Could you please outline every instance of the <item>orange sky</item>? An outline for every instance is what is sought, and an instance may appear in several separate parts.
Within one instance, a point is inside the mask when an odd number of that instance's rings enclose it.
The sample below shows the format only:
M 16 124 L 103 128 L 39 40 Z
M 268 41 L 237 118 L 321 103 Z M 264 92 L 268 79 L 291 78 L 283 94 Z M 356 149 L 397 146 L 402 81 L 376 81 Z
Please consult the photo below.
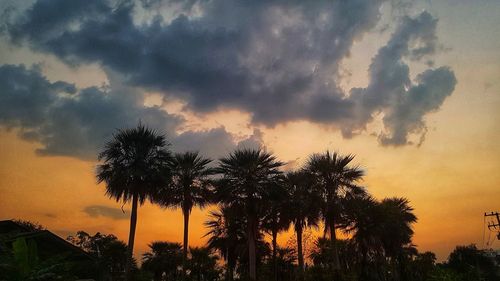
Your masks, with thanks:
M 224 109 L 208 114 L 194 113 L 184 108 L 181 100 L 164 101 L 157 92 L 148 92 L 144 106 L 157 105 L 186 119 L 177 132 L 208 130 L 222 126 L 238 140 L 248 137 L 256 130 L 261 132 L 264 146 L 292 167 L 298 167 L 311 153 L 322 152 L 327 149 L 356 154 L 355 162 L 366 170 L 365 185 L 376 198 L 399 196 L 408 198 L 415 209 L 418 219 L 415 229 L 414 242 L 421 251 L 430 250 L 436 252 L 439 260 L 444 260 L 455 245 L 475 243 L 483 247 L 483 212 L 500 211 L 500 30 L 500 6 L 493 1 L 480 1 L 482 5 L 467 4 L 455 5 L 453 1 L 440 1 L 431 5 L 421 0 L 423 6 L 439 19 L 437 34 L 442 44 L 440 52 L 435 56 L 435 64 L 449 66 L 456 76 L 457 84 L 452 95 L 447 98 L 438 111 L 424 115 L 428 131 L 421 146 L 382 147 L 374 136 L 383 130 L 380 114 L 364 133 L 349 139 L 342 138 L 337 127 L 314 124 L 306 121 L 295 121 L 270 127 L 251 124 L 249 114 L 236 109 Z M 83 209 L 94 206 L 105 206 L 119 210 L 122 205 L 104 196 L 104 186 L 97 185 L 94 175 L 95 162 L 68 157 L 38 155 L 35 150 L 44 146 L 40 143 L 27 141 L 18 136 L 19 129 L 0 123 L 0 219 L 19 218 L 38 222 L 63 237 L 78 231 L 113 233 L 126 242 L 129 223 L 127 215 L 111 217 L 90 214 Z M 74 84 L 79 88 L 108 84 L 114 72 L 94 62 L 77 66 L 67 65 L 52 55 L 36 53 L 26 46 L 13 46 L 0 37 L 0 64 L 37 64 L 49 81 L 63 80 Z M 148 243 L 155 240 L 182 241 L 182 217 L 180 211 L 164 210 L 146 203 L 139 209 L 135 251 L 137 255 L 145 251 Z M 367 70 L 373 56 L 387 42 L 390 33 L 373 32 L 354 42 L 350 55 L 341 61 L 341 68 L 346 74 L 338 84 L 346 91 L 353 87 L 366 87 L 368 80 Z M 205 212 L 195 209 L 190 220 L 190 240 L 192 245 L 203 245 Z M 428 67 L 423 63 L 411 63 L 411 79 Z M 286 243 L 291 233 L 281 235 L 280 244 Z M 492 247 L 500 248 L 499 240 Z

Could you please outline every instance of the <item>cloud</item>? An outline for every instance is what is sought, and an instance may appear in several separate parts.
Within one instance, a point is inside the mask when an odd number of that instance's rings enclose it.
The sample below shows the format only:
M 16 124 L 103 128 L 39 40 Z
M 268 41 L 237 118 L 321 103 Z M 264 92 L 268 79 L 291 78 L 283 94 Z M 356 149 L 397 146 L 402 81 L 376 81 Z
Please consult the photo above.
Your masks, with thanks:
M 173 144 L 174 149 L 179 152 L 190 151 L 202 151 L 205 156 L 215 160 L 220 157 L 228 154 L 236 148 L 258 148 L 262 146 L 262 134 L 258 129 L 254 130 L 253 134 L 238 142 L 235 139 L 231 134 L 226 131 L 224 127 L 220 127 L 203 131 L 190 131 L 180 134 L 174 139 Z
M 122 212 L 122 210 L 101 205 L 92 205 L 84 208 L 83 211 L 91 217 L 95 218 L 100 217 L 105 217 L 110 218 L 114 220 L 128 219 L 129 217 L 129 211 Z
M 424 119 L 427 113 L 438 110 L 445 100 L 453 91 L 456 84 L 456 79 L 453 72 L 448 67 L 441 67 L 434 69 L 429 69 L 417 75 L 416 81 L 411 81 L 409 65 L 403 59 L 419 60 L 435 53 L 437 47 L 435 32 L 437 21 L 428 12 L 423 12 L 415 18 L 405 17 L 399 27 L 385 46 L 381 48 L 373 59 L 369 69 L 370 81 L 367 88 L 356 88 L 351 90 L 349 100 L 353 102 L 356 113 L 346 124 L 343 128 L 344 135 L 348 137 L 357 131 L 365 129 L 367 124 L 373 120 L 374 114 L 379 113 L 384 113 L 383 122 L 386 131 L 378 135 L 382 145 L 399 145 L 412 144 L 408 140 L 409 134 L 420 134 L 422 142 L 426 131 Z
M 382 47 L 374 58 L 370 67 L 370 84 L 365 88 L 350 89 L 346 94 L 339 85 L 341 61 L 349 56 L 353 43 L 371 30 L 379 22 L 382 0 L 322 1 L 191 1 L 182 5 L 179 12 L 166 19 L 159 14 L 150 20 L 138 23 L 139 7 L 146 10 L 158 5 L 159 1 L 142 1 L 142 6 L 130 1 L 121 1 L 119 5 L 112 6 L 111 2 L 78 0 L 70 5 L 64 0 L 39 0 L 21 15 L 8 23 L 6 32 L 13 43 L 28 44 L 33 50 L 52 54 L 71 65 L 97 63 L 123 77 L 129 85 L 146 89 L 153 89 L 183 99 L 189 109 L 199 112 L 209 112 L 224 108 L 236 108 L 250 113 L 254 124 L 274 125 L 295 120 L 304 120 L 339 127 L 346 138 L 363 131 L 376 114 L 384 114 L 384 132 L 378 136 L 382 145 L 398 145 L 409 144 L 408 135 L 423 133 L 425 126 L 424 115 L 438 109 L 444 100 L 454 89 L 455 77 L 449 68 L 430 68 L 420 75 L 415 84 L 409 79 L 409 67 L 405 60 L 419 61 L 434 54 L 438 46 L 435 31 L 437 20 L 425 11 L 414 18 L 404 17 L 386 46 Z M 215 137 L 215 131 L 201 133 L 205 137 Z M 177 1 L 164 1 L 165 5 L 178 5 Z M 405 110 L 414 110 L 415 113 L 405 115 Z M 430 85 L 431 80 L 439 85 Z
M 86 88 L 77 90 L 74 85 L 62 81 L 52 82 L 48 81 L 37 68 L 28 69 L 22 65 L 1 65 L 0 70 L 0 124 L 9 127 L 20 128 L 21 136 L 26 139 L 40 142 L 44 146 L 36 151 L 43 155 L 67 155 L 74 156 L 84 159 L 94 159 L 97 152 L 102 146 L 104 141 L 119 128 L 135 126 L 141 120 L 153 127 L 168 132 L 174 132 L 175 128 L 182 120 L 179 116 L 169 114 L 163 110 L 156 107 L 144 107 L 142 96 L 128 87 L 123 87 L 111 79 L 110 91 L 94 87 Z
M 88 160 L 94 160 L 98 152 L 102 147 L 105 141 L 119 128 L 133 127 L 140 121 L 166 134 L 168 140 L 173 144 L 172 148 L 176 151 L 198 150 L 208 157 L 217 158 L 227 154 L 242 143 L 253 145 L 257 142 L 261 142 L 261 132 L 256 130 L 254 134 L 240 143 L 228 132 L 222 127 L 204 131 L 187 131 L 180 134 L 176 133 L 177 128 L 183 124 L 184 119 L 176 115 L 170 114 L 163 109 L 155 106 L 151 107 L 144 106 L 144 95 L 138 92 L 133 88 L 125 86 L 111 73 L 107 73 L 111 83 L 106 89 L 94 87 L 78 89 L 72 84 L 61 81 L 51 82 L 44 77 L 39 68 L 35 67 L 30 69 L 22 65 L 0 65 L 0 124 L 9 128 L 20 128 L 20 136 L 25 139 L 39 142 L 44 146 L 36 151 L 43 155 L 59 155 L 70 156 Z

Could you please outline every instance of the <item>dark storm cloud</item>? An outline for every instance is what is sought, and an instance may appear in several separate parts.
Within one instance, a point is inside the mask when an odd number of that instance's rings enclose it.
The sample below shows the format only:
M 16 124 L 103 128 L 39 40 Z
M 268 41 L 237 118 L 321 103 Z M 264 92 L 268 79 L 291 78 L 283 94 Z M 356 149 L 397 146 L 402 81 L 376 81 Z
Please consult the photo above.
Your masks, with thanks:
M 447 68 L 430 69 L 419 75 L 417 84 L 412 84 L 406 60 L 418 61 L 433 54 L 437 48 L 435 29 L 437 20 L 425 12 L 415 18 L 404 18 L 386 46 L 380 49 L 370 67 L 370 84 L 365 89 L 352 89 L 349 96 L 338 86 L 340 62 L 349 55 L 353 42 L 371 30 L 379 22 L 382 0 L 320 1 L 191 1 L 182 4 L 183 12 L 166 21 L 160 15 L 147 23 L 139 24 L 133 21 L 138 9 L 134 2 L 122 1 L 118 5 L 103 1 L 77 1 L 70 6 L 66 0 L 39 0 L 21 16 L 8 24 L 7 32 L 12 42 L 28 45 L 35 50 L 53 54 L 69 64 L 96 62 L 118 73 L 132 85 L 162 91 L 167 95 L 175 95 L 185 100 L 190 109 L 202 112 L 214 111 L 221 107 L 240 109 L 251 113 L 253 122 L 272 126 L 279 123 L 296 120 L 307 120 L 339 127 L 346 138 L 364 130 L 375 114 L 383 113 L 385 130 L 379 137 L 382 144 L 398 145 L 407 144 L 409 134 L 425 132 L 424 115 L 438 109 L 444 100 L 453 91 L 455 80 L 453 73 Z M 147 9 L 160 4 L 156 1 L 142 1 L 142 8 Z M 207 138 L 217 135 L 216 130 L 203 133 Z M 189 145 L 188 135 L 180 136 Z M 177 1 L 164 1 L 167 6 Z
M 108 91 L 93 87 L 77 90 L 74 85 L 59 81 L 53 83 L 47 80 L 37 68 L 29 69 L 22 65 L 1 65 L 0 70 L 0 126 L 20 128 L 22 138 L 41 142 L 44 146 L 37 152 L 42 154 L 74 156 L 85 159 L 94 159 L 97 152 L 102 146 L 104 141 L 118 128 L 134 126 L 140 120 L 162 131 L 173 132 L 182 119 L 155 107 L 143 107 L 141 96 L 127 88 L 123 88 L 118 85 L 111 84 L 112 90 Z
M 110 218 L 116 220 L 124 219 L 128 219 L 129 217 L 128 211 L 122 211 L 121 209 L 109 207 L 101 205 L 91 205 L 91 206 L 84 207 L 83 212 L 94 218 L 99 217 L 105 217 Z
M 183 124 L 184 120 L 178 116 L 169 114 L 159 107 L 144 107 L 144 96 L 137 92 L 132 88 L 124 86 L 114 79 L 112 73 L 107 73 L 111 83 L 108 90 L 93 87 L 78 89 L 72 84 L 61 81 L 51 82 L 45 78 L 37 67 L 29 69 L 22 65 L 1 65 L 0 70 L 0 124 L 8 128 L 19 128 L 21 137 L 28 140 L 39 141 L 43 146 L 37 152 L 43 155 L 58 155 L 71 156 L 90 160 L 94 159 L 106 140 L 119 128 L 133 127 L 140 121 L 145 123 L 161 132 L 166 133 L 167 139 L 172 142 L 174 151 L 198 150 L 209 157 L 216 158 L 224 155 L 238 146 L 233 136 L 222 127 L 206 131 L 188 131 L 181 134 L 176 133 L 177 127 Z M 259 141 L 261 137 L 260 132 L 256 132 L 246 140 L 249 144 Z

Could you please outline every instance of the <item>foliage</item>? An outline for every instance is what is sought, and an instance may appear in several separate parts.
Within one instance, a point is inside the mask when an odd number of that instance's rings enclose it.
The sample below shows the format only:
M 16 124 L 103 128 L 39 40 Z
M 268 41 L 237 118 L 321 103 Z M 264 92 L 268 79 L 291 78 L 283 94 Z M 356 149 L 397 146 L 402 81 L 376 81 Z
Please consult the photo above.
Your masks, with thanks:
M 178 278 L 180 275 L 180 268 L 182 264 L 182 248 L 181 244 L 177 243 L 158 241 L 156 241 L 149 244 L 150 251 L 143 254 L 142 262 L 142 267 L 143 269 L 152 273 L 155 281 L 165 279 L 170 280 Z
M 171 153 L 164 135 L 159 134 L 154 130 L 148 128 L 140 123 L 136 128 L 120 130 L 115 134 L 111 140 L 106 143 L 103 151 L 98 155 L 98 159 L 104 163 L 97 166 L 97 181 L 106 183 L 106 194 L 110 197 L 118 201 L 129 202 L 132 198 L 135 193 L 142 204 L 147 198 L 151 199 L 158 192 L 159 188 L 165 186 L 170 174 L 168 167 L 171 157 Z
M 24 220 L 18 219 L 13 221 L 15 222 L 15 223 L 22 226 L 28 230 L 30 232 L 45 230 L 45 227 L 37 222 L 33 222 L 28 220 Z
M 20 237 L 13 241 L 12 246 L 12 250 L 8 252 L 0 252 L 0 280 L 19 281 L 33 280 L 42 281 L 65 280 L 69 281 L 77 279 L 74 273 L 75 268 L 72 263 L 67 261 L 65 256 L 55 256 L 51 258 L 40 260 L 38 253 L 36 242 L 31 239 L 27 239 Z

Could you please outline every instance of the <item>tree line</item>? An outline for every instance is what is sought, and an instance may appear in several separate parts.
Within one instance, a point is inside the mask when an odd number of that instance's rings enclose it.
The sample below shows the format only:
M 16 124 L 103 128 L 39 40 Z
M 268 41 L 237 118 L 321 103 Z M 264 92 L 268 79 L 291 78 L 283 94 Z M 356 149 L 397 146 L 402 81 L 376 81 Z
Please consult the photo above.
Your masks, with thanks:
M 387 198 L 380 200 L 374 199 L 361 184 L 364 174 L 363 168 L 352 163 L 355 155 L 327 151 L 311 155 L 303 167 L 294 171 L 283 172 L 284 164 L 273 154 L 262 149 L 236 149 L 216 162 L 203 156 L 198 152 L 173 153 L 165 136 L 139 123 L 135 128 L 119 130 L 107 144 L 97 158 L 102 162 L 97 166 L 96 176 L 99 182 L 105 183 L 107 195 L 119 201 L 132 203 L 129 238 L 127 246 L 129 260 L 125 265 L 126 278 L 130 279 L 138 207 L 147 200 L 164 208 L 180 208 L 184 218 L 184 233 L 181 254 L 180 279 L 185 280 L 194 273 L 188 269 L 189 255 L 194 256 L 193 249 L 189 250 L 188 235 L 190 214 L 193 208 L 216 204 L 219 209 L 211 212 L 206 223 L 208 240 L 207 249 L 216 252 L 225 262 L 224 270 L 225 280 L 256 280 L 260 279 L 277 280 L 290 280 L 279 276 L 284 258 L 298 264 L 293 266 L 293 279 L 304 280 L 312 275 L 314 280 L 412 280 L 408 265 L 414 258 L 421 258 L 412 242 L 412 224 L 418 220 L 407 198 Z M 303 232 L 310 227 L 317 228 L 321 225 L 324 229 L 324 235 L 316 241 L 316 252 L 310 255 L 315 268 L 306 268 L 302 239 Z M 286 230 L 291 226 L 295 229 L 296 249 L 282 249 L 277 244 L 277 235 Z M 157 252 L 179 251 L 180 245 L 156 242 L 150 244 L 152 255 L 145 257 L 145 266 Z M 266 244 L 264 233 L 270 233 L 271 245 Z M 168 274 L 166 267 L 157 280 Z M 348 238 L 339 239 L 339 232 Z

